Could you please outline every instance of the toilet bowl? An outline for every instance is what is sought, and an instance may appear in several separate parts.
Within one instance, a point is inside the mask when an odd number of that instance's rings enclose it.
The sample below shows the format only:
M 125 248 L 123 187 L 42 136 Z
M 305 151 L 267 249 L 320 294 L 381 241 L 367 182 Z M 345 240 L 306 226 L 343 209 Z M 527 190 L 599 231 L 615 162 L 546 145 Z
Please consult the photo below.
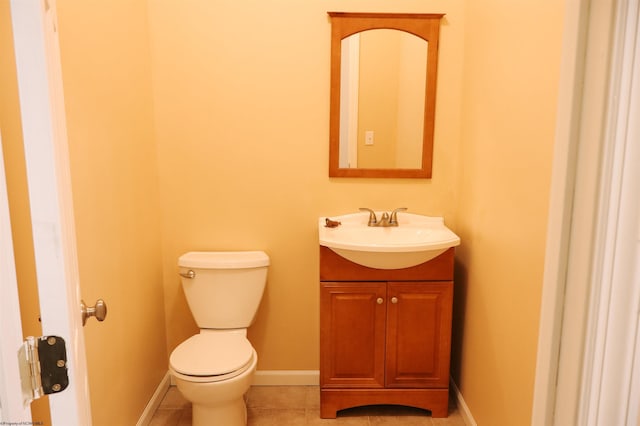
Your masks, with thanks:
M 247 417 L 243 396 L 250 387 L 257 364 L 257 353 L 247 340 L 243 332 L 236 331 L 208 332 L 206 330 L 179 345 L 172 353 L 170 360 L 170 371 L 180 392 L 192 403 L 192 425 L 245 425 Z
M 192 313 L 201 331 L 177 346 L 170 355 L 169 368 L 179 391 L 192 403 L 192 426 L 214 425 L 235 426 L 246 426 L 247 416 L 244 395 L 251 385 L 256 368 L 258 355 L 247 338 L 247 327 L 252 323 L 264 290 L 269 259 L 264 252 L 190 252 L 180 257 L 179 264 L 183 287 Z

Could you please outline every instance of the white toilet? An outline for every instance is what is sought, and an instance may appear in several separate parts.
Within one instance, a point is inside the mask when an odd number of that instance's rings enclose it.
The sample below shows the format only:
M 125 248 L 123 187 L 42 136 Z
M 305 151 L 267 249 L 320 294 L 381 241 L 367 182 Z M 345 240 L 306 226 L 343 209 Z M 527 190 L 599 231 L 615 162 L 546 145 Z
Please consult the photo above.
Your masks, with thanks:
M 174 349 L 170 356 L 170 370 L 180 391 L 192 404 L 194 426 L 213 425 L 235 426 L 246 425 L 246 408 L 243 396 L 250 387 L 257 362 L 257 354 L 246 336 L 247 329 L 253 321 L 265 288 L 269 258 L 266 253 L 259 251 L 240 251 L 236 252 L 189 252 L 179 258 L 178 264 L 184 290 L 190 309 L 201 332 L 189 338 Z

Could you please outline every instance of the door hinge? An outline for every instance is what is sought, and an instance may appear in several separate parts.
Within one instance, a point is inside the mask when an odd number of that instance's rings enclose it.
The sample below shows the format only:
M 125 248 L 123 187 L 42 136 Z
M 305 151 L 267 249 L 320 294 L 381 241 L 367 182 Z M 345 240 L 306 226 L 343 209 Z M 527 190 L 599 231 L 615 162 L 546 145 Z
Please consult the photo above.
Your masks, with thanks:
M 35 337 L 29 336 L 20 348 L 19 356 L 23 398 L 25 406 L 42 396 L 60 392 L 66 389 L 69 383 L 67 365 L 66 345 L 64 339 L 58 336 L 45 336 Z

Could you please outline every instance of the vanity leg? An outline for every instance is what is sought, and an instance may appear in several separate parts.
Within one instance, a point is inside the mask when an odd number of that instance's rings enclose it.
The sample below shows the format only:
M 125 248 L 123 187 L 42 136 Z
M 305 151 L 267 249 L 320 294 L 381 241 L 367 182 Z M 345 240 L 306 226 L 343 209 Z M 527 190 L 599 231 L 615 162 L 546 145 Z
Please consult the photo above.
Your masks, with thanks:
M 320 418 L 325 419 L 335 419 L 337 416 L 337 412 L 336 410 L 321 406 L 320 414 Z
M 337 417 L 337 413 L 338 409 L 336 404 L 332 402 L 330 397 L 322 390 L 320 390 L 320 417 L 323 419 L 334 419 Z
M 432 408 L 431 412 L 432 418 L 444 418 L 448 417 L 448 404 L 445 404 L 447 405 Z

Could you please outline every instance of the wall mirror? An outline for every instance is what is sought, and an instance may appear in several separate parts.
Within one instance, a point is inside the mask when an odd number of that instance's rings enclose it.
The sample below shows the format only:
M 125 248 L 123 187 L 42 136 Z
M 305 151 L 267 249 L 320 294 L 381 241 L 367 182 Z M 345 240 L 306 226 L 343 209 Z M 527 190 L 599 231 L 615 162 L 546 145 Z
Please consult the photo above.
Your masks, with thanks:
M 439 28 L 443 14 L 401 14 L 328 12 L 331 20 L 331 68 L 329 177 L 431 178 L 432 166 Z

